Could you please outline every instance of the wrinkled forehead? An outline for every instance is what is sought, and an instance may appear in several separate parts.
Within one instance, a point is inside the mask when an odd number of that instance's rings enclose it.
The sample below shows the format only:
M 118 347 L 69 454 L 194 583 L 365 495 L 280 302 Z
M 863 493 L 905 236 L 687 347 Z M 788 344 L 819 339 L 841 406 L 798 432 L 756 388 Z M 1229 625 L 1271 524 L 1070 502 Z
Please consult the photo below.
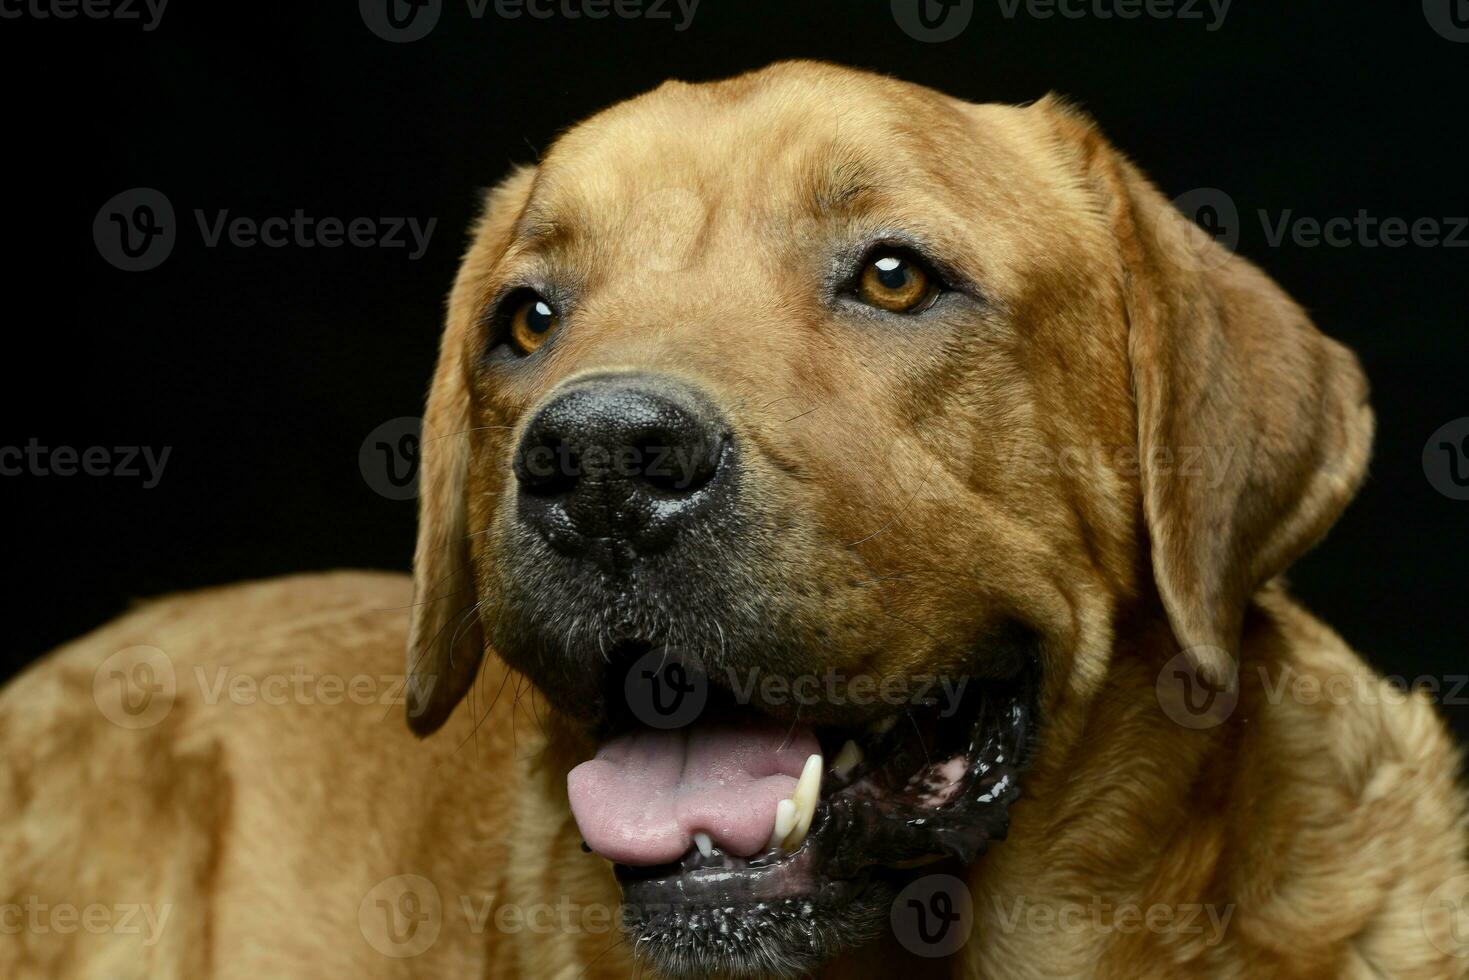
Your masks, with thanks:
M 604 247 L 649 248 L 673 238 L 705 237 L 758 224 L 771 233 L 803 227 L 803 223 L 859 218 L 872 223 L 897 222 L 954 207 L 971 185 L 956 172 L 955 158 L 974 138 L 959 107 L 936 93 L 878 78 L 854 77 L 842 84 L 670 85 L 599 115 L 561 138 L 542 163 L 527 207 L 515 229 L 520 248 L 555 251 L 595 242 Z

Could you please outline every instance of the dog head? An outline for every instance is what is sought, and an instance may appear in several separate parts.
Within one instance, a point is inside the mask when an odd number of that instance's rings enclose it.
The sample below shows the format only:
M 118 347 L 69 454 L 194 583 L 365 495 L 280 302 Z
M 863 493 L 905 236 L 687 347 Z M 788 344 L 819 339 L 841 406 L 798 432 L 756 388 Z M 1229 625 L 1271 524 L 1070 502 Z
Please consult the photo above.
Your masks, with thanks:
M 590 847 L 617 863 L 640 945 L 665 972 L 801 970 L 871 933 L 897 870 L 940 856 L 972 861 L 1003 828 L 1039 718 L 1062 698 L 1079 705 L 1106 676 L 1119 615 L 1156 615 L 1206 678 L 1229 672 L 1250 596 L 1322 535 L 1358 485 L 1372 430 L 1360 369 L 1264 275 L 1202 235 L 1078 114 L 1050 98 L 1027 107 L 971 105 L 913 85 L 829 66 L 797 62 L 705 86 L 673 83 L 593 117 L 492 191 L 455 285 L 424 431 L 417 598 L 410 640 L 410 725 L 431 734 L 462 699 L 488 649 L 528 676 L 564 717 L 603 740 L 596 757 L 570 774 L 572 808 Z M 699 692 L 696 717 L 665 725 L 646 715 L 663 686 Z

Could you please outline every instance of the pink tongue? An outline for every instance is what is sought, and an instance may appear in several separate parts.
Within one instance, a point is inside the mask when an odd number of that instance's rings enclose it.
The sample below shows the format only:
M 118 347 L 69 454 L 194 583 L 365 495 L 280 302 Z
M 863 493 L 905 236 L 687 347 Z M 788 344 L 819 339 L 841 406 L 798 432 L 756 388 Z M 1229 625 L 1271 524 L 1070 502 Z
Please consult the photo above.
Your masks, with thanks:
M 811 729 L 764 721 L 754 724 L 709 723 L 672 731 L 641 730 L 604 743 L 593 760 L 579 765 L 568 774 L 568 792 L 573 815 L 588 846 L 604 858 L 630 865 L 653 865 L 676 861 L 690 849 L 694 832 L 706 832 L 718 848 L 746 858 L 766 850 L 779 801 L 792 795 L 806 758 L 821 751 Z

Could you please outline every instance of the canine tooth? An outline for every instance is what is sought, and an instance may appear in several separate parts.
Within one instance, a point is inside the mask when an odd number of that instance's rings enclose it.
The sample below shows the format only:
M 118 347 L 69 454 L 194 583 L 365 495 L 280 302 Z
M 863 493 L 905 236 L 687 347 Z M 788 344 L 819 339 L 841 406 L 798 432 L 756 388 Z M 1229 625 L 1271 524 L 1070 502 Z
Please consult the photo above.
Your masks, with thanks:
M 712 856 L 713 850 L 712 840 L 708 834 L 703 832 L 696 832 L 693 836 L 694 842 L 699 852 L 703 857 L 707 858 Z
M 781 845 L 784 840 L 795 826 L 797 818 L 797 810 L 796 803 L 791 799 L 783 799 L 778 803 L 775 814 L 774 827 L 768 847 L 776 847 Z
M 845 780 L 851 772 L 863 759 L 863 754 L 861 749 L 854 741 L 849 739 L 843 745 L 833 763 L 833 770 L 838 777 Z
M 812 822 L 819 797 L 821 779 L 824 769 L 822 756 L 818 753 L 808 757 L 792 797 L 797 813 L 795 826 L 785 840 L 784 846 L 787 851 L 793 850 L 804 841 Z

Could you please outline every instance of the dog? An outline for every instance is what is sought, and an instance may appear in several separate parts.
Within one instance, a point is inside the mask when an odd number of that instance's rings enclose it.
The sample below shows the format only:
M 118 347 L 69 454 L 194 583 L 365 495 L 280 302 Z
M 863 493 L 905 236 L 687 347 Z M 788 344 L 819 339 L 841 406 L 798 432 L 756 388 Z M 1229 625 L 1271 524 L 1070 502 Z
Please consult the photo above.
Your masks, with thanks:
M 477 976 L 947 975 L 973 977 L 1464 977 L 1467 809 L 1456 748 L 1425 695 L 1397 692 L 1289 596 L 1280 576 L 1336 519 L 1363 480 L 1374 426 L 1363 371 L 1264 274 L 1196 229 L 1080 111 L 1052 96 L 1022 107 L 970 104 L 919 86 L 832 65 L 793 61 L 713 84 L 672 83 L 598 114 L 490 191 L 452 292 L 422 437 L 419 535 L 412 576 L 340 572 L 245 584 L 152 601 L 42 660 L 0 695 L 3 973 L 10 977 Z

